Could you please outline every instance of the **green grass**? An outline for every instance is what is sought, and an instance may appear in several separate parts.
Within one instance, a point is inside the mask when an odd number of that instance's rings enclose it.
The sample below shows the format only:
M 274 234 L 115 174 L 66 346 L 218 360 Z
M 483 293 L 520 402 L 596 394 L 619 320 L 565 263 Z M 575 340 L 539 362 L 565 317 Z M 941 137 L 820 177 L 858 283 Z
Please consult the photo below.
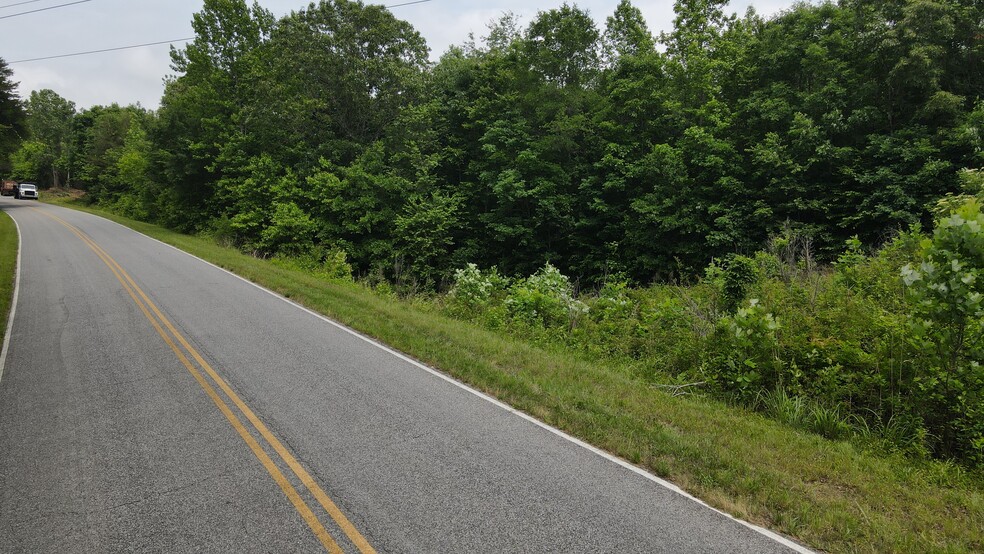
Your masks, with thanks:
M 18 247 L 18 232 L 13 220 L 5 213 L 0 213 L 0 342 L 5 334 L 13 295 Z
M 290 270 L 217 245 L 211 239 L 184 235 L 103 212 L 85 208 L 217 264 L 390 345 L 556 427 L 668 479 L 712 505 L 741 518 L 777 530 L 815 548 L 835 552 L 984 552 L 984 487 L 979 476 L 971 476 L 955 465 L 870 454 L 845 441 L 831 441 L 747 411 L 702 398 L 674 398 L 640 380 L 629 368 L 588 359 L 558 347 L 538 347 L 372 291 L 358 284 L 324 280 L 302 271 Z

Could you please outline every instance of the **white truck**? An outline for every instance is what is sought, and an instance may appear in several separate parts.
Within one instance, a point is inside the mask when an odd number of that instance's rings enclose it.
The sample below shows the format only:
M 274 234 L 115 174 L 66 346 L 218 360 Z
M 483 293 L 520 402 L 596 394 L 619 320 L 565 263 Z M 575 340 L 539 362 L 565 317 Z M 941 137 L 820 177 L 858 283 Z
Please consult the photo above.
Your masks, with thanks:
M 16 199 L 38 199 L 38 191 L 36 185 L 32 183 L 18 183 L 14 190 L 14 195 Z

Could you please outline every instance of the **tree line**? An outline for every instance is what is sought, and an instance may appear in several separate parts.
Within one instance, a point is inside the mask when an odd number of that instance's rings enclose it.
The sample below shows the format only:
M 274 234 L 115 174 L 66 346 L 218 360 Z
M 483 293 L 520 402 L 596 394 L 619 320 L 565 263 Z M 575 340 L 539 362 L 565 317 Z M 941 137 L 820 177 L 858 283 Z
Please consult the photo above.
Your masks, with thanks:
M 722 0 L 677 0 L 673 30 L 654 37 L 636 6 L 622 0 L 601 29 L 587 11 L 569 3 L 539 13 L 525 26 L 510 13 L 489 24 L 487 35 L 450 48 L 432 64 L 426 42 L 412 26 L 380 6 L 345 0 L 321 0 L 280 18 L 245 0 L 208 0 L 192 20 L 196 38 L 183 49 L 172 49 L 173 68 L 158 110 L 112 105 L 79 110 L 52 91 L 35 91 L 19 105 L 1 94 L 0 153 L 6 172 L 50 186 L 70 184 L 86 190 L 91 201 L 187 232 L 207 232 L 260 255 L 326 260 L 343 251 L 359 273 L 438 288 L 469 262 L 511 275 L 531 275 L 547 262 L 587 284 L 616 273 L 640 283 L 692 277 L 717 256 L 757 251 L 771 236 L 790 231 L 809 238 L 820 259 L 834 260 L 851 236 L 873 245 L 916 223 L 931 224 L 930 207 L 942 196 L 959 191 L 958 170 L 984 165 L 984 40 L 984 7 L 975 0 L 847 0 L 816 4 L 800 3 L 773 17 L 729 15 Z M 9 70 L 2 66 L 0 89 L 9 90 Z

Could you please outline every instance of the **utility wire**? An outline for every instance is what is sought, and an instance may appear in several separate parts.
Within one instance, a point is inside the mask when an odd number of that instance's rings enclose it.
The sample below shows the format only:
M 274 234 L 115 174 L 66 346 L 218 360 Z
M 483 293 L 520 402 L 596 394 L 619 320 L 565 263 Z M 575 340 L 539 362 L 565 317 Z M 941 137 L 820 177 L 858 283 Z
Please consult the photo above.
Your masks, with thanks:
M 73 5 L 92 1 L 90 0 L 76 0 L 78 1 L 53 6 L 13 14 L 4 16 L 0 16 L 0 19 L 5 19 L 19 16 L 34 13 L 40 12 Z
M 193 40 L 197 37 L 187 37 L 178 39 L 149 43 L 110 48 L 73 53 L 26 59 L 18 60 L 7 62 L 9 65 L 18 63 L 22 63 L 78 56 L 115 51 L 145 47 L 185 41 Z M 429 2 L 433 0 L 417 0 L 409 2 L 387 6 L 384 8 L 391 8 L 423 3 Z M 92 0 L 81 0 L 73 3 L 87 2 Z M 41 1 L 39 0 L 30 0 L 33 1 Z
M 384 6 L 384 8 L 392 8 L 411 5 L 425 3 L 432 1 L 433 0 L 418 0 L 392 5 Z
M 6 8 L 13 7 L 21 5 L 35 3 L 43 0 L 25 0 L 27 1 L 23 1 L 4 5 L 0 6 L 0 9 L 4 9 Z
M 69 57 L 114 51 L 137 48 L 171 43 L 192 40 L 196 37 L 188 37 L 179 39 L 149 43 L 111 48 L 74 53 L 27 59 L 19 60 L 8 62 L 8 65 L 12 64 L 28 62 L 45 60 Z

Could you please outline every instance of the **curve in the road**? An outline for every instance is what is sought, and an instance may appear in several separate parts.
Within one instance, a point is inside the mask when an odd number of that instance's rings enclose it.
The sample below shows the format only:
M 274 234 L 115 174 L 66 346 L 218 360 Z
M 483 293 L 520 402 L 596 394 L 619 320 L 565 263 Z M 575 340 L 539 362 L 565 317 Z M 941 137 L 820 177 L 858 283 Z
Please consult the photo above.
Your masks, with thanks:
M 303 467 L 240 397 L 229 386 L 203 357 L 174 326 L 120 264 L 79 228 L 52 214 L 33 208 L 39 213 L 63 225 L 80 239 L 98 256 L 114 275 L 160 336 L 220 410 L 294 506 L 327 551 L 333 554 L 341 554 L 343 550 L 293 486 L 231 408 L 189 359 L 186 353 L 191 356 L 239 410 L 314 496 L 330 516 L 362 554 L 374 554 L 375 550 Z

